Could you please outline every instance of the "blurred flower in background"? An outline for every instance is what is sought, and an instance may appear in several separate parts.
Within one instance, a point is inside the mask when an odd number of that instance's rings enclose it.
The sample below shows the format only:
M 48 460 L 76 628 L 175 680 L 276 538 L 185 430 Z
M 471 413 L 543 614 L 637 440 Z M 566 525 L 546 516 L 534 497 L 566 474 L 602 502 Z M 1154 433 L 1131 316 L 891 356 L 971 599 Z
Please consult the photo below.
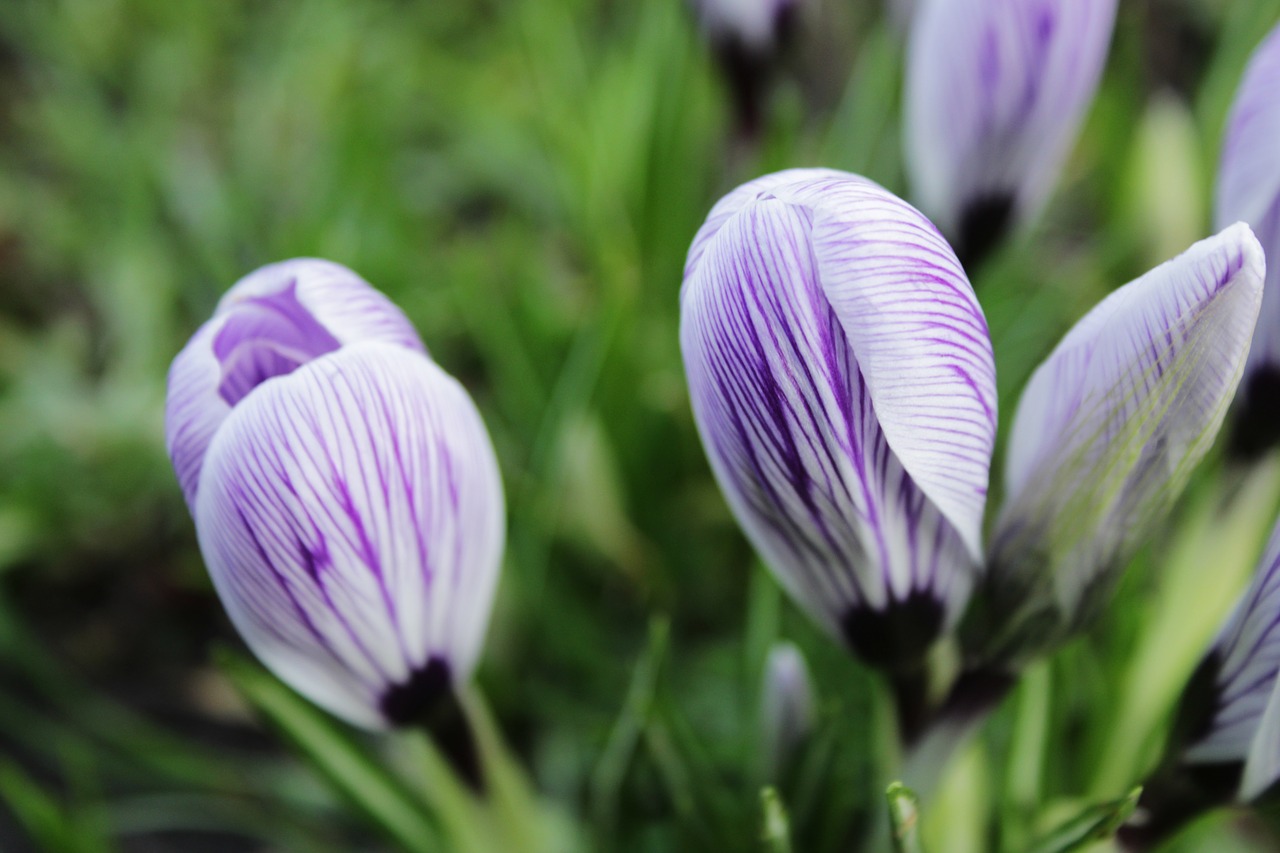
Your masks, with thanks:
M 762 750 L 768 778 L 777 778 L 785 769 L 810 736 L 815 723 L 815 698 L 809 670 L 802 653 L 793 643 L 783 641 L 773 644 L 765 663 L 761 695 L 760 722 Z
M 1263 305 L 1249 356 L 1232 449 L 1245 456 L 1253 456 L 1280 441 L 1280 152 L 1280 25 L 1276 26 L 1254 52 L 1231 107 L 1218 175 L 1215 216 L 1219 228 L 1236 221 L 1245 221 L 1254 229 L 1269 259 Z
M 1118 0 L 922 0 L 914 12 L 908 46 L 904 101 L 906 164 L 917 203 L 948 236 L 966 268 L 972 271 L 1012 230 L 1036 217 L 1048 199 L 1099 83 L 1115 21 Z
M 717 61 L 731 93 L 739 131 L 747 137 L 759 133 L 763 122 L 768 91 L 781 56 L 790 43 L 799 24 L 803 0 L 692 0 L 702 31 L 713 47 Z
M 361 727 L 427 723 L 472 671 L 479 656 L 498 575 L 504 537 L 504 503 L 498 467 L 484 426 L 466 391 L 428 358 L 408 321 L 395 306 L 351 271 L 324 261 L 296 260 L 265 267 L 238 282 L 175 360 L 170 373 L 167 422 L 169 452 L 194 516 L 202 552 L 227 612 L 250 647 L 280 678 L 321 706 Z
M 782 585 L 813 619 L 867 662 L 894 672 L 916 670 L 931 646 L 958 618 L 968 600 L 981 552 L 981 525 L 996 425 L 995 373 L 985 320 L 967 279 L 947 243 L 920 213 L 867 179 L 829 170 L 793 170 L 766 176 L 735 189 L 714 207 L 690 248 L 681 295 L 681 342 L 695 419 L 714 473 L 741 526 Z

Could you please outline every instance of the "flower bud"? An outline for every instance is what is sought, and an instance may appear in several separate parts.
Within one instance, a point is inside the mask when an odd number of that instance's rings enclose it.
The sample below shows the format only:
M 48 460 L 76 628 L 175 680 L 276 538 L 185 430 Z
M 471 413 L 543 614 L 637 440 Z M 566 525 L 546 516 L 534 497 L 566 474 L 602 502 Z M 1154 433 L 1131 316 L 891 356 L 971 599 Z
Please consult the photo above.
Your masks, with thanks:
M 681 296 L 681 342 L 694 416 L 713 471 L 740 525 L 781 584 L 811 617 L 867 661 L 892 670 L 917 666 L 934 640 L 952 625 L 968 599 L 981 549 L 981 524 L 996 423 L 995 371 L 985 319 L 955 255 L 931 224 L 913 208 L 864 178 L 828 170 L 792 170 L 755 179 L 716 204 L 691 246 Z
M 421 722 L 469 676 L 477 661 L 494 593 L 504 541 L 504 500 L 496 459 L 484 425 L 466 391 L 426 356 L 407 319 L 384 297 L 346 269 L 323 261 L 293 261 L 264 268 L 238 283 L 175 360 L 170 376 L 167 421 L 170 453 L 194 517 L 202 554 L 229 616 L 253 652 L 286 683 L 321 706 L 357 725 L 373 728 Z
M 1091 620 L 1106 600 L 1135 549 L 1152 534 L 1186 484 L 1191 471 L 1211 446 L 1240 379 L 1261 300 L 1264 263 L 1260 246 L 1246 225 L 1237 224 L 1110 294 L 1073 327 L 1027 383 L 1015 414 L 1008 448 L 1005 503 L 998 518 L 983 589 L 983 625 L 988 654 L 1014 659 L 1044 652 Z
M 1233 451 L 1249 457 L 1280 442 L 1280 153 L 1276 152 L 1280 129 L 1280 27 L 1276 26 L 1253 53 L 1231 109 L 1220 162 L 1215 219 L 1219 227 L 1242 220 L 1253 228 L 1269 260 L 1262 307 L 1248 359 L 1233 441 Z
M 1037 216 L 1053 188 L 1099 82 L 1115 20 L 1117 0 L 924 0 L 915 11 L 909 40 L 905 88 L 905 128 L 906 162 L 918 202 L 952 241 L 967 268 L 974 266 L 1014 227 Z

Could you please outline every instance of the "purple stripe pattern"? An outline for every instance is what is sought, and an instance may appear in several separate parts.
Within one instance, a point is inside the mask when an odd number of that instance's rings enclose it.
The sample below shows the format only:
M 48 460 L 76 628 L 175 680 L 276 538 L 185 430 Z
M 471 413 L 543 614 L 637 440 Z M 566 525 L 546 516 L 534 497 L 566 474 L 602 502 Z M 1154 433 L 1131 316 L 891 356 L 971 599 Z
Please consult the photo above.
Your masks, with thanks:
M 1280 426 L 1275 425 L 1280 387 L 1280 146 L 1280 31 L 1278 24 L 1253 53 L 1231 109 L 1221 155 L 1214 216 L 1219 229 L 1240 220 L 1251 225 L 1270 260 L 1262 308 L 1246 369 L 1246 397 L 1259 418 L 1260 442 L 1271 443 L 1280 437 Z
M 169 374 L 166 410 L 166 445 L 189 507 L 194 507 L 204 456 L 215 432 L 237 402 L 260 381 L 286 373 L 307 360 L 346 344 L 376 339 L 419 352 L 426 352 L 410 322 L 394 304 L 347 268 L 321 259 L 296 259 L 263 267 L 237 282 L 221 299 L 212 318 L 203 325 L 173 362 Z
M 1247 226 L 1238 223 L 1110 294 L 1075 325 L 1029 380 L 1014 417 L 1006 464 L 1006 498 L 993 538 L 988 581 L 1025 599 L 1025 590 L 1034 589 L 1051 600 L 1053 609 L 1071 626 L 1089 618 L 1088 611 L 1141 542 L 1163 518 L 1214 439 L 1239 382 L 1261 299 L 1264 264 L 1261 248 Z
M 317 704 L 358 726 L 378 728 L 418 721 L 458 683 L 469 677 L 479 657 L 494 595 L 506 533 L 502 486 L 494 452 L 480 415 L 464 389 L 428 358 L 409 323 L 391 303 L 346 269 L 321 261 L 293 261 L 262 269 L 239 283 L 174 362 L 169 403 L 171 453 L 192 510 L 202 553 L 229 616 L 253 652 L 284 681 Z
M 1047 200 L 1098 86 L 1116 16 L 1117 0 L 923 0 L 917 4 L 909 38 L 904 100 L 906 160 L 917 202 L 952 239 L 963 257 L 980 247 L 963 245 L 977 241 L 982 217 L 1004 217 L 1007 222 L 990 223 L 1001 228 L 1034 218 Z
M 1255 576 L 1211 646 L 1206 658 L 1214 672 L 1212 714 L 1202 733 L 1184 751 L 1184 760 L 1191 764 L 1243 762 L 1248 758 L 1266 708 L 1273 693 L 1280 668 L 1280 524 L 1276 525 Z
M 757 179 L 737 189 L 715 206 L 690 248 L 681 295 L 681 342 L 694 415 L 715 476 L 745 533 L 787 591 L 817 622 L 873 662 L 906 663 L 957 618 L 967 600 L 981 552 L 981 524 L 996 423 L 995 371 L 985 319 L 955 255 L 936 229 L 912 207 L 864 178 L 828 170 L 792 170 Z M 876 618 L 912 602 L 936 613 L 926 637 L 901 637 L 900 626 L 882 625 Z

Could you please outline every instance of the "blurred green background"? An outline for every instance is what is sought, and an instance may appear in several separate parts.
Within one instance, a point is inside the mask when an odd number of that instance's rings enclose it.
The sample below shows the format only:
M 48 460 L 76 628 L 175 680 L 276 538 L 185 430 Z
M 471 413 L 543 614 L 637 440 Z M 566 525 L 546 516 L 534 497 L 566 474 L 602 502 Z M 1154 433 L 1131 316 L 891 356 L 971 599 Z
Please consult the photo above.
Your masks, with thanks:
M 723 82 L 683 0 L 294 0 L 4 0 L 0 8 L 0 848 L 6 851 L 378 850 L 393 843 L 254 715 L 215 661 L 214 647 L 241 648 L 211 590 L 162 441 L 167 364 L 236 278 L 269 261 L 318 255 L 350 266 L 406 309 L 436 359 L 475 395 L 500 453 L 511 531 L 500 593 L 478 682 L 505 740 L 565 830 L 563 850 L 760 850 L 758 720 L 760 668 L 772 640 L 790 637 L 808 654 L 819 697 L 819 730 L 781 786 L 798 851 L 849 851 L 872 830 L 892 769 L 881 685 L 795 613 L 757 563 L 714 486 L 690 417 L 679 353 L 677 297 L 687 243 L 715 200 L 738 183 L 775 168 L 816 164 L 860 172 L 906 195 L 898 138 L 903 38 L 875 0 L 814 0 L 776 82 L 760 139 L 736 136 Z M 1275 514 L 1278 473 L 1273 460 L 1249 473 L 1205 465 L 1167 536 L 1139 558 L 1105 624 L 1036 670 L 958 763 L 924 817 L 934 853 L 1011 849 L 1089 801 L 1122 795 L 1154 761 L 1171 701 L 1255 559 Z M 1104 84 L 1047 215 L 974 276 L 996 346 L 1005 427 L 1025 377 L 1066 328 L 1104 294 L 1209 233 L 1209 202 L 1224 117 L 1248 54 L 1280 16 L 1275 0 L 1124 0 Z M 1190 830 L 1175 848 L 1187 851 L 1275 850 L 1280 842 L 1255 820 L 1217 816 Z

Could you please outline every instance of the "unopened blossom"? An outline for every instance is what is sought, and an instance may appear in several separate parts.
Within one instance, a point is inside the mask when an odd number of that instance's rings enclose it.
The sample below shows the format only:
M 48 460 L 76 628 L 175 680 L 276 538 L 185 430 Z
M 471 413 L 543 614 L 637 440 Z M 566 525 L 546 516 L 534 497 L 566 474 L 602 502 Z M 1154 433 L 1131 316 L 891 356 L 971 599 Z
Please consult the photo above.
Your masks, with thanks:
M 1249 456 L 1280 442 L 1280 146 L 1280 25 L 1276 26 L 1257 48 L 1251 58 L 1230 111 L 1221 157 L 1216 195 L 1215 216 L 1219 228 L 1236 221 L 1248 222 L 1257 235 L 1268 258 L 1267 280 L 1261 313 L 1256 329 L 1240 397 L 1234 449 Z
M 764 112 L 764 102 L 781 54 L 792 37 L 798 22 L 802 0 L 692 0 L 699 24 L 716 57 L 731 92 L 740 130 L 751 135 L 759 130 Z
M 986 323 L 965 274 L 945 240 L 917 210 L 868 180 L 837 171 L 800 169 L 764 176 L 732 191 L 714 207 L 690 248 L 681 295 L 681 344 L 695 419 L 714 474 L 740 525 L 783 587 L 815 621 L 869 662 L 892 670 L 916 667 L 934 640 L 955 623 L 968 599 L 982 551 L 981 526 L 996 425 L 995 371 Z
M 1037 216 L 1055 185 L 1098 84 L 1114 26 L 1118 0 L 920 0 L 915 11 L 909 40 L 904 99 L 906 161 L 916 201 L 950 238 L 967 267 L 977 263 L 1016 226 Z
M 1261 248 L 1248 227 L 1238 223 L 1112 293 L 1080 320 L 1032 375 L 1017 407 L 1010 435 L 1005 472 L 1005 501 L 996 525 L 983 586 L 983 632 L 988 654 L 1015 660 L 1046 650 L 1089 621 L 1105 602 L 1127 561 L 1163 519 L 1217 434 L 1241 377 L 1262 295 L 1264 264 Z
M 1246 804 L 1257 800 L 1280 783 L 1280 552 L 1280 525 L 1278 521 L 1251 583 L 1219 631 L 1184 690 L 1163 761 L 1153 777 L 1147 781 L 1136 819 L 1122 830 L 1121 837 L 1129 849 L 1141 850 L 1150 848 L 1208 809 L 1233 802 Z
M 800 650 L 791 642 L 777 642 L 771 647 L 765 663 L 761 697 L 760 721 L 762 750 L 772 776 L 779 774 L 812 732 L 814 723 L 815 707 L 814 693 L 807 664 Z
M 294 260 L 265 267 L 237 282 L 175 360 L 170 372 L 166 419 L 169 452 L 195 521 L 202 554 L 230 618 L 255 654 L 284 681 L 316 703 L 355 724 L 375 728 L 423 721 L 473 671 L 483 642 L 504 543 L 504 502 L 496 459 L 484 425 L 467 392 L 428 357 L 410 323 L 392 303 L 347 268 L 317 260 Z

